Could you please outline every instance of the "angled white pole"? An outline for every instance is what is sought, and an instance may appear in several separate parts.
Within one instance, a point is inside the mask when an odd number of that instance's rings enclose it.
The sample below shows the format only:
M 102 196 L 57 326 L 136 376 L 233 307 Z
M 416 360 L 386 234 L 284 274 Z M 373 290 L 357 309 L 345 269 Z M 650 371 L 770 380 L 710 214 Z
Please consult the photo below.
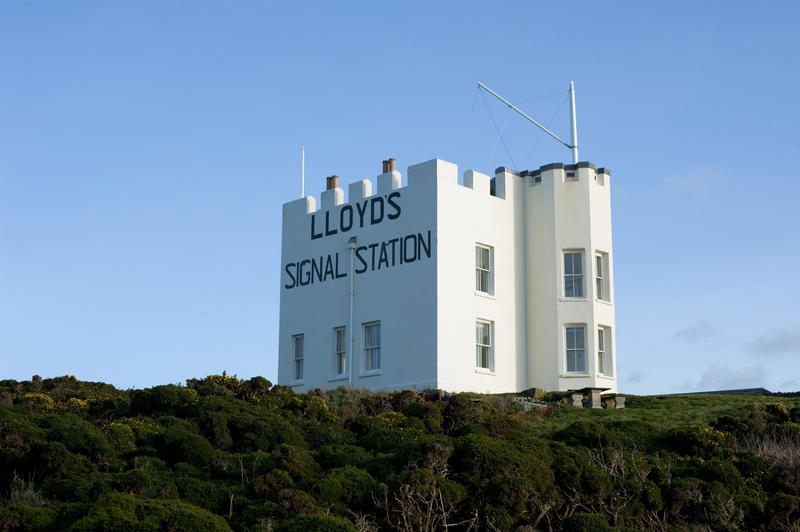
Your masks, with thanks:
M 302 150 L 301 163 L 301 198 L 305 198 L 304 189 L 304 176 L 305 156 L 305 152 L 304 147 L 303 145 L 301 152 Z
M 570 81 L 570 103 L 571 125 L 571 136 L 573 156 L 573 164 L 577 164 L 579 160 L 578 151 L 576 116 L 574 82 Z
M 524 117 L 549 135 L 568 148 L 574 148 L 575 146 L 568 144 L 541 124 L 529 116 L 517 107 L 505 99 L 482 83 L 478 81 L 478 86 L 486 90 L 511 108 L 516 111 Z

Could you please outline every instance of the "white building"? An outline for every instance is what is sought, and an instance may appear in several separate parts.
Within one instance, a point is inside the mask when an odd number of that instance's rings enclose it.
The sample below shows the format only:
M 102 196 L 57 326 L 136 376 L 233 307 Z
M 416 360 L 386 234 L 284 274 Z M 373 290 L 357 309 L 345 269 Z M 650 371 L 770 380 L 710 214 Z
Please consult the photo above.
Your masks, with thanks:
M 455 164 L 436 159 L 409 167 L 405 187 L 392 159 L 384 162 L 384 172 L 377 177 L 377 191 L 368 179 L 349 184 L 347 201 L 335 178 L 329 178 L 329 189 L 322 192 L 320 208 L 311 195 L 283 205 L 279 363 L 278 383 L 302 390 L 351 386 L 375 390 L 430 389 L 492 393 L 521 391 L 533 387 L 554 390 L 601 388 L 617 392 L 609 171 L 584 161 L 575 165 L 553 164 L 519 174 L 500 167 L 494 177 L 467 170 L 460 185 Z

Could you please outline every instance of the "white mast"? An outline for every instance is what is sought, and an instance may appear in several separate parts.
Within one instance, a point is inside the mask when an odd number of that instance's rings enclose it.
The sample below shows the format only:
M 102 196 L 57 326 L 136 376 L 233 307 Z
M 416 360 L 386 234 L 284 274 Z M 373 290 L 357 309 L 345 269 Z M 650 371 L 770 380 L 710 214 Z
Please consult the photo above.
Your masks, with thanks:
M 574 82 L 570 81 L 570 102 L 571 124 L 571 134 L 573 157 L 573 164 L 577 164 L 579 160 L 578 155 L 577 130 L 576 121 L 575 95 L 574 88 Z
M 570 81 L 570 92 L 571 122 L 571 127 L 572 145 L 564 141 L 548 129 L 507 100 L 491 89 L 479 81 L 478 86 L 494 96 L 545 132 L 560 143 L 573 151 L 573 162 L 578 163 L 577 138 L 574 93 L 574 83 Z
M 304 189 L 304 178 L 305 154 L 304 145 L 301 150 L 302 154 L 301 159 L 301 198 L 305 198 Z

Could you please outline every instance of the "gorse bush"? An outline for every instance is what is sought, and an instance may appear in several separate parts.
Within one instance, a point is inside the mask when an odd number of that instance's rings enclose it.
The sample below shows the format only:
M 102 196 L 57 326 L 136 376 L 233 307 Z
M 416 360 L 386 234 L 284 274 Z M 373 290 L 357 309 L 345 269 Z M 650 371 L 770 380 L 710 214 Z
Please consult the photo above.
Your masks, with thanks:
M 83 382 L 71 376 L 27 381 L 0 381 L 0 530 L 245 530 L 249 531 L 498 530 L 794 530 L 800 515 L 800 398 L 709 396 L 631 397 L 625 410 L 581 410 L 562 405 L 562 394 L 539 394 L 540 399 L 553 401 L 545 408 L 524 412 L 517 397 L 404 392 L 384 393 L 345 389 L 299 394 L 262 378 L 242 379 L 224 373 L 173 385 L 124 391 L 102 383 Z

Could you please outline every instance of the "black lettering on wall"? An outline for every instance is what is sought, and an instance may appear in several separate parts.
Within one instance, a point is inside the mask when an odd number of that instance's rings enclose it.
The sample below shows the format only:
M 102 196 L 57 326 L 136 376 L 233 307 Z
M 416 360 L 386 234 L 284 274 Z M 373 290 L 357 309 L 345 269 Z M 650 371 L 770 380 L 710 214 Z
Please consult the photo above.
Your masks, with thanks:
M 292 289 L 296 284 L 296 280 L 294 275 L 291 270 L 291 266 L 295 266 L 295 263 L 291 263 L 286 265 L 285 270 L 291 281 L 290 283 L 287 283 L 283 286 L 287 289 Z
M 335 229 L 330 230 L 330 221 L 329 219 L 330 211 L 326 211 L 325 216 L 325 236 L 329 236 L 337 233 L 338 231 Z
M 429 259 L 431 256 L 431 247 L 430 243 L 431 237 L 431 233 L 430 229 L 427 233 L 427 243 L 426 245 L 421 233 L 418 234 L 418 243 L 419 245 L 417 253 L 418 257 L 422 258 L 422 249 L 424 249 L 427 256 Z
M 383 220 L 384 214 L 384 202 L 382 197 L 378 196 L 371 199 L 370 202 L 370 215 L 371 213 L 370 221 L 372 225 L 378 224 Z M 376 205 L 379 206 L 379 210 L 378 214 L 376 214 Z
M 365 246 L 359 246 L 355 251 L 356 258 L 361 262 L 362 266 L 360 266 L 355 269 L 355 273 L 360 274 L 366 271 L 368 266 L 367 263 L 361 255 L 361 252 L 366 250 L 368 248 Z
M 323 232 L 318 233 L 315 233 L 315 214 L 312 214 L 311 221 L 311 238 L 312 240 L 323 237 Z
M 394 192 L 390 193 L 387 199 L 387 203 L 394 209 L 394 213 L 388 213 L 387 218 L 391 220 L 397 219 L 401 213 L 401 208 L 399 204 L 395 202 L 395 198 L 399 198 L 401 196 L 400 192 Z
M 363 228 L 364 224 L 364 216 L 366 212 L 368 203 L 367 201 L 362 202 L 364 203 L 360 203 L 356 204 L 357 211 L 359 216 L 359 227 Z
M 299 285 L 303 286 L 308 285 L 310 281 L 309 278 L 310 277 L 309 272 L 303 272 L 304 265 L 312 261 L 306 259 L 301 261 L 298 270 Z
M 341 231 L 345 232 L 349 231 L 352 227 L 353 221 L 353 209 L 351 205 L 345 205 L 342 209 L 340 213 L 340 222 L 339 226 Z

